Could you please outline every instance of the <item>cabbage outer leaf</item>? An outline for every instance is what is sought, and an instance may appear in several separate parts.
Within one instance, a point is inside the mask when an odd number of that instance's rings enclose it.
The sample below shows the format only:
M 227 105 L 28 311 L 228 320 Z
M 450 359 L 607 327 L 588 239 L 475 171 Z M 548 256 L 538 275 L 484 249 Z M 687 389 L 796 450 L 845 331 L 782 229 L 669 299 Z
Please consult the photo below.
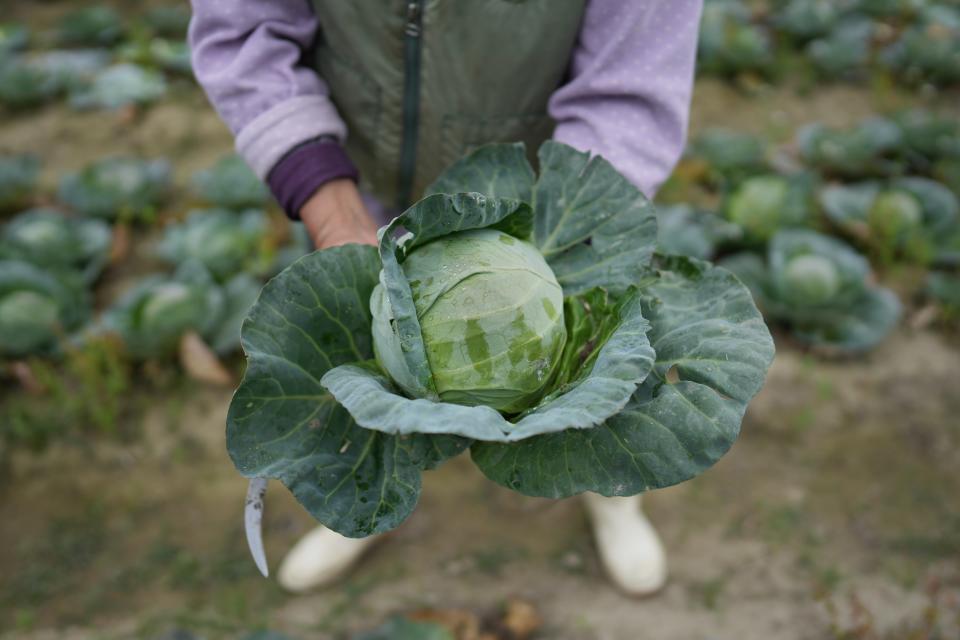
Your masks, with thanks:
M 433 433 L 457 434 L 479 440 L 509 442 L 566 429 L 583 429 L 597 425 L 622 409 L 638 385 L 647 377 L 653 366 L 654 354 L 646 335 L 650 325 L 643 317 L 636 294 L 632 294 L 614 311 L 619 314 L 619 323 L 599 349 L 590 372 L 564 389 L 562 394 L 553 394 L 538 406 L 526 412 L 515 422 L 511 422 L 488 406 L 466 406 L 423 399 L 410 399 L 400 394 L 386 376 L 373 364 L 349 364 L 331 369 L 320 381 L 362 427 L 394 434 Z
M 955 194 L 947 187 L 936 181 L 920 177 L 904 177 L 896 179 L 892 182 L 892 188 L 908 192 L 916 198 L 920 203 L 923 214 L 923 224 L 926 231 L 933 235 L 937 235 L 951 232 L 955 227 L 960 216 L 960 202 Z
M 834 184 L 823 189 L 819 196 L 821 205 L 829 220 L 847 231 L 860 225 L 862 229 L 866 229 L 869 210 L 881 190 L 881 183 L 873 181 L 850 185 Z
M 855 353 L 870 350 L 879 344 L 896 326 L 902 314 L 902 305 L 893 291 L 880 287 L 865 289 L 858 298 L 852 301 L 849 306 L 822 312 L 816 320 L 802 318 L 794 324 L 794 333 L 798 339 L 808 344 L 831 348 L 841 352 Z
M 248 358 L 248 369 L 230 405 L 227 421 L 227 448 L 236 467 L 245 476 L 279 478 L 317 520 L 345 536 L 362 537 L 394 528 L 410 514 L 419 497 L 421 472 L 464 450 L 469 441 L 450 436 L 416 435 L 401 437 L 361 428 L 320 384 L 321 377 L 333 367 L 347 362 L 371 359 L 369 296 L 377 282 L 380 265 L 375 248 L 350 245 L 316 252 L 303 257 L 265 286 L 242 327 L 242 344 Z
M 578 295 L 601 285 L 614 294 L 622 293 L 641 278 L 649 265 L 657 240 L 657 228 L 653 207 L 641 193 L 604 158 L 581 152 L 561 143 L 547 141 L 538 151 L 540 174 L 537 179 L 526 158 L 522 144 L 493 144 L 482 147 L 462 159 L 441 175 L 428 192 L 479 192 L 493 198 L 511 198 L 530 203 L 534 211 L 533 242 L 548 261 L 566 295 Z
M 240 344 L 241 329 L 243 321 L 255 302 L 260 292 L 261 286 L 260 281 L 248 274 L 241 273 L 233 277 L 224 284 L 222 288 L 224 295 L 224 305 L 221 317 L 216 325 L 206 337 L 211 348 L 219 355 L 225 355 L 236 351 Z
M 708 260 L 714 258 L 718 245 L 728 242 L 735 242 L 741 240 L 743 235 L 742 229 L 718 215 L 705 211 L 699 211 L 687 205 L 660 205 L 657 209 L 658 231 L 658 253 L 680 255 L 699 259 Z
M 715 463 L 735 441 L 746 406 L 762 385 L 774 352 L 773 341 L 748 291 L 730 272 L 693 259 L 670 257 L 659 260 L 659 277 L 638 291 L 642 312 L 652 325 L 648 335 L 657 354 L 654 369 L 622 411 L 595 428 L 542 435 L 511 444 L 476 442 L 471 448 L 472 459 L 491 480 L 526 495 L 560 498 L 591 490 L 606 496 L 629 495 L 675 484 L 694 477 Z M 680 380 L 672 383 L 667 374 L 673 367 Z
M 487 145 L 481 147 L 454 164 L 441 174 L 427 189 L 427 195 L 447 193 L 475 192 L 494 197 L 505 198 L 527 202 L 531 201 L 536 176 L 527 159 L 524 143 L 504 143 Z

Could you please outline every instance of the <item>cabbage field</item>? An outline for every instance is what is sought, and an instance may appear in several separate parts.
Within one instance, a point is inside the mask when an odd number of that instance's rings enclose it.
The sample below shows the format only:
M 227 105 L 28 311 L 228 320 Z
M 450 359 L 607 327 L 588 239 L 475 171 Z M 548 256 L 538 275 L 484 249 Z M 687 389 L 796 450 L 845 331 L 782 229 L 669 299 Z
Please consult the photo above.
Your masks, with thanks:
M 593 290 L 555 263 L 508 248 L 530 211 L 435 193 L 399 221 L 428 242 L 404 265 L 428 278 L 437 254 L 465 251 L 430 224 L 452 207 L 484 218 L 460 243 L 532 269 L 545 298 L 526 310 L 546 337 L 565 330 L 549 309 L 567 304 L 556 281 L 585 295 L 582 313 L 603 308 L 620 324 L 584 328 L 583 343 L 604 339 L 618 371 L 607 380 L 599 364 L 586 380 L 612 397 L 625 378 L 642 380 L 654 365 L 649 344 L 634 344 L 640 363 L 616 351 L 637 325 L 670 334 L 675 318 L 638 316 L 642 296 L 616 278 L 642 264 L 658 270 L 667 306 L 672 278 L 706 279 L 706 259 L 734 273 L 752 314 L 751 296 L 773 335 L 777 355 L 729 453 L 701 476 L 646 494 L 644 506 L 668 548 L 671 581 L 657 596 L 635 600 L 615 592 L 603 575 L 579 501 L 520 496 L 574 494 L 546 472 L 520 477 L 497 466 L 498 448 L 517 435 L 473 406 L 442 415 L 408 397 L 475 395 L 455 358 L 431 373 L 429 390 L 393 327 L 389 279 L 366 273 L 374 298 L 372 330 L 377 359 L 404 394 L 372 370 L 344 364 L 324 375 L 324 385 L 358 422 L 416 443 L 408 424 L 457 423 L 444 467 L 424 474 L 419 504 L 387 524 L 340 524 L 349 535 L 394 528 L 339 586 L 303 595 L 290 595 L 257 571 L 244 539 L 243 504 L 246 485 L 227 453 L 228 408 L 263 379 L 258 365 L 276 358 L 269 340 L 249 338 L 258 351 L 245 378 L 240 327 L 267 281 L 263 300 L 293 312 L 295 276 L 337 290 L 333 268 L 312 250 L 303 227 L 287 220 L 262 183 L 233 152 L 233 139 L 193 79 L 185 39 L 190 6 L 175 0 L 4 0 L 0 28 L 0 638 L 487 639 L 660 639 L 935 640 L 960 637 L 960 137 L 960 3 L 955 0 L 705 0 L 689 146 L 650 209 L 622 211 L 624 238 L 643 225 L 657 246 L 614 249 L 616 238 L 591 237 L 591 255 L 620 251 L 618 271 Z M 270 485 L 263 527 L 271 567 L 319 518 L 343 515 L 322 496 L 300 502 L 277 482 Z M 499 381 L 508 389 L 478 403 L 521 412 L 546 392 L 545 408 L 573 384 L 576 356 L 556 338 L 548 361 L 557 392 L 542 389 L 543 371 Z M 734 357 L 764 365 L 764 325 L 749 313 L 724 317 Z M 572 149 L 546 145 L 527 189 L 556 189 L 577 177 L 555 168 L 579 162 Z M 446 173 L 441 183 L 465 185 L 490 162 L 520 167 L 523 154 L 506 145 L 483 149 Z M 572 426 L 530 411 L 516 425 L 538 435 Z M 230 449 L 242 472 L 254 475 L 256 454 Z M 339 254 L 362 266 L 374 259 L 372 250 Z M 615 306 L 604 294 L 620 284 L 629 293 Z M 410 307 L 432 293 L 414 280 Z M 455 457 L 484 428 L 483 447 Z M 586 457 L 564 465 L 590 475 Z M 385 233 L 380 256 L 399 253 Z M 588 453 L 571 438 L 563 452 Z

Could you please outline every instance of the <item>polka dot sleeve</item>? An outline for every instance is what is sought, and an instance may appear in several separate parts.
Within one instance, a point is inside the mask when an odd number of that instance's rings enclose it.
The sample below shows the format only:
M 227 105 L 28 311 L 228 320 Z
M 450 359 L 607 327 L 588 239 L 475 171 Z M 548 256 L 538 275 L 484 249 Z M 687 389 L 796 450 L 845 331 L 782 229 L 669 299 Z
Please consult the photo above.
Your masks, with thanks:
M 689 116 L 702 0 L 588 0 L 584 21 L 572 60 L 570 80 L 555 92 L 549 104 L 549 112 L 557 123 L 554 139 L 605 157 L 650 197 L 670 174 L 684 147 Z

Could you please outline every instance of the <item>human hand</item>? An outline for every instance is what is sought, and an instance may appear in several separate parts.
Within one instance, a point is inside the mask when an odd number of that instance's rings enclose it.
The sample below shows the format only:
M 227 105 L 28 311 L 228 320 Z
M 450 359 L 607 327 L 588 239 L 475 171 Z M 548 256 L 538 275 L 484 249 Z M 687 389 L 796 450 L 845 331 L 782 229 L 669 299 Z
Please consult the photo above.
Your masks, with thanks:
M 377 226 L 364 206 L 355 182 L 350 179 L 336 179 L 325 184 L 301 207 L 300 216 L 314 244 L 319 249 L 323 249 L 353 243 L 377 245 Z

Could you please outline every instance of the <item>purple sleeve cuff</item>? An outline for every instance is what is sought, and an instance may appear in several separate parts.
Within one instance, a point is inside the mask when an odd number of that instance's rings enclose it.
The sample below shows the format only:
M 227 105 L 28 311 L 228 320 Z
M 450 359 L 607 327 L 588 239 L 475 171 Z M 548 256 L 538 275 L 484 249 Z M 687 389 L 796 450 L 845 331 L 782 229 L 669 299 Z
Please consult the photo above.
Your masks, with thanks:
M 316 140 L 299 146 L 282 158 L 267 176 L 267 183 L 278 202 L 291 219 L 299 220 L 299 211 L 305 203 L 321 186 L 335 179 L 348 178 L 357 181 L 359 172 L 339 143 L 332 140 Z

